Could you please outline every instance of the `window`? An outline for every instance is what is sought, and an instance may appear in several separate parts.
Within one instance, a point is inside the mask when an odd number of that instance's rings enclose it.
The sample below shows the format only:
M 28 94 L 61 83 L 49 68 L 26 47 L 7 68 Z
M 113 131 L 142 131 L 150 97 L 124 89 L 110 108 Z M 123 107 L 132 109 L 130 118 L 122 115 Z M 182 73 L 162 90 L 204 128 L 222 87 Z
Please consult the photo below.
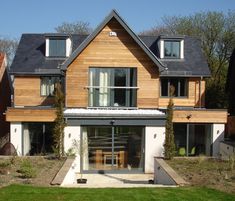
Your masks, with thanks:
M 41 96 L 54 96 L 55 86 L 56 83 L 60 83 L 60 77 L 41 77 Z
M 175 97 L 186 97 L 187 95 L 188 87 L 188 83 L 187 79 L 183 78 L 162 78 L 161 81 L 161 96 L 164 97 L 169 97 L 170 95 L 170 88 L 172 85 L 174 90 L 173 95 Z
M 169 41 L 171 40 L 167 41 L 168 40 L 164 41 L 164 58 L 180 58 L 180 41 Z
M 89 106 L 94 107 L 136 107 L 136 95 L 137 91 L 136 70 L 135 68 L 90 68 L 89 77 L 90 75 L 89 98 Z
M 64 39 L 57 39 L 51 38 L 53 39 L 49 39 L 49 56 L 52 57 L 66 57 L 66 40 Z

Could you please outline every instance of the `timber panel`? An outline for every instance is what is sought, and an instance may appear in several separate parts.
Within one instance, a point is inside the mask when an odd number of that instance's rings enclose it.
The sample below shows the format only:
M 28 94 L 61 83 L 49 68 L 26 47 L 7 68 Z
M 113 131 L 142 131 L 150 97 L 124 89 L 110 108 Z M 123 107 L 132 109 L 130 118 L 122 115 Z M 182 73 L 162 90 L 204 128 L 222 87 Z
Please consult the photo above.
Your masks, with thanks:
M 69 66 L 66 73 L 66 107 L 88 107 L 88 90 L 84 87 L 89 85 L 88 83 L 88 77 L 89 67 L 133 67 L 137 68 L 137 85 L 139 88 L 137 92 L 137 107 L 142 108 L 158 108 L 159 86 L 159 77 L 158 68 L 149 58 L 146 54 L 117 21 L 113 18 L 94 39 Z M 114 31 L 117 33 L 117 37 L 110 37 L 109 35 L 110 31 Z
M 32 106 L 49 105 L 53 104 L 53 98 L 51 97 L 40 96 L 40 77 L 15 77 L 14 82 L 14 105 L 17 106 Z
M 203 107 L 205 106 L 205 97 L 204 99 L 205 93 L 205 82 L 203 79 L 201 82 L 201 100 L 200 99 L 200 93 L 199 86 L 200 78 L 189 78 L 188 81 L 188 97 L 184 98 L 173 98 L 174 105 L 177 106 L 193 107 L 198 106 L 199 108 L 200 104 L 202 105 L 200 106 Z M 159 100 L 159 107 L 167 107 L 167 106 L 169 102 L 169 98 L 166 97 L 162 98 L 160 97 Z M 160 94 L 158 95 L 160 96 Z
M 227 110 L 219 110 L 201 109 L 203 110 L 197 109 L 199 110 L 174 110 L 173 113 L 173 122 L 176 123 L 223 123 L 223 124 L 227 122 Z
M 40 109 L 22 108 L 8 108 L 6 114 L 6 121 L 11 122 L 52 122 L 55 120 L 56 116 L 56 110 L 54 109 Z
M 228 119 L 226 127 L 227 132 L 228 136 L 233 136 L 231 135 L 235 136 L 235 116 L 229 116 Z

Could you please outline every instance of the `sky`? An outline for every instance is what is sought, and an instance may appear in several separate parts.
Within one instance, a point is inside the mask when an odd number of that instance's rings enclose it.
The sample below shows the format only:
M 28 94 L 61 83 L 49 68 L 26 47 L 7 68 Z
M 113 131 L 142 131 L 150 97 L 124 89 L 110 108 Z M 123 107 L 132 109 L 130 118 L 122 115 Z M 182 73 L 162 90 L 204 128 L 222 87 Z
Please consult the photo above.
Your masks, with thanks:
M 162 16 L 182 16 L 194 14 L 195 12 L 208 11 L 220 11 L 225 13 L 231 10 L 235 11 L 235 0 L 154 0 L 0 0 L 0 17 L 1 21 L 0 32 L 0 37 L 5 37 L 19 39 L 22 33 L 51 33 L 55 32 L 54 28 L 63 23 L 61 22 L 75 22 L 79 20 L 89 22 L 92 28 L 95 28 L 110 13 L 112 9 L 116 9 L 121 16 L 136 33 L 149 29 L 161 23 Z

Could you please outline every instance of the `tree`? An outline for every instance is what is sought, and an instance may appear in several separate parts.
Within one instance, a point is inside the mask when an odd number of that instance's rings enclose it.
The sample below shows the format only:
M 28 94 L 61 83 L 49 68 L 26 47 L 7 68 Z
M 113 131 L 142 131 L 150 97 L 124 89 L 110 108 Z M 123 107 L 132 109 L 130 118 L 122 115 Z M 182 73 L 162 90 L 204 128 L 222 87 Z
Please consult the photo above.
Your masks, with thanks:
M 0 52 L 2 52 L 6 53 L 8 62 L 8 66 L 9 65 L 11 64 L 16 52 L 16 50 L 18 46 L 18 40 L 14 39 L 7 38 L 5 37 L 1 37 L 0 35 Z
M 55 28 L 56 32 L 60 33 L 73 34 L 87 35 L 91 33 L 92 32 L 92 28 L 91 28 L 89 23 L 88 22 L 79 21 L 72 23 L 64 22 L 60 25 Z
M 228 69 L 227 78 L 226 86 L 226 90 L 228 94 L 229 99 L 228 100 L 228 111 L 233 117 L 235 114 L 235 50 L 234 48 L 232 55 L 231 55 Z
M 150 30 L 144 32 L 144 34 L 148 34 L 149 32 L 152 36 L 154 31 L 159 34 L 158 30 L 162 30 L 162 34 L 172 34 L 187 35 L 197 37 L 202 40 L 202 48 L 207 60 L 212 75 L 210 79 L 207 80 L 206 97 L 206 106 L 209 108 L 225 108 L 227 105 L 227 97 L 225 93 L 225 85 L 228 65 L 230 56 L 235 45 L 235 11 L 230 11 L 226 14 L 219 12 L 204 12 L 196 13 L 192 15 L 188 16 L 174 16 L 172 17 L 168 16 L 163 18 L 163 25 L 155 27 Z
M 64 110 L 64 95 L 61 88 L 61 84 L 57 83 L 56 85 L 55 96 L 55 100 L 56 116 L 55 123 L 53 131 L 53 138 L 54 142 L 53 149 L 57 156 L 60 158 L 64 156 L 64 129 L 66 125 L 66 123 L 64 117 L 63 108 Z
M 170 97 L 169 102 L 167 108 L 167 113 L 166 111 L 167 116 L 166 119 L 166 123 L 165 130 L 166 128 L 165 135 L 164 152 L 165 158 L 168 159 L 172 159 L 175 154 L 175 145 L 174 138 L 173 121 L 173 109 L 174 105 L 172 97 L 174 93 L 174 88 L 172 85 L 170 88 Z

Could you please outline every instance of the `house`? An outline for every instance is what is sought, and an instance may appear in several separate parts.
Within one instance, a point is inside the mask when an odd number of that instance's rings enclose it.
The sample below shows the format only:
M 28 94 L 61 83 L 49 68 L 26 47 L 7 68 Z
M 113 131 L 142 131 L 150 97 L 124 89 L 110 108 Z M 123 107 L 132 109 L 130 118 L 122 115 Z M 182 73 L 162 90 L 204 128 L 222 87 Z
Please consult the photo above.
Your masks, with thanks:
M 7 61 L 6 56 L 5 54 L 0 52 L 0 148 L 9 140 L 10 126 L 9 122 L 6 122 L 5 115 L 6 110 L 9 105 L 10 107 L 11 101 L 11 92 L 9 79 L 7 69 Z
M 11 124 L 11 140 L 20 155 L 36 154 L 51 151 L 52 133 L 53 122 L 56 116 L 53 106 L 55 83 L 60 82 L 63 87 L 65 95 L 65 108 L 64 113 L 67 124 L 65 129 L 64 144 L 65 152 L 71 152 L 74 142 L 78 142 L 85 147 L 84 155 L 80 160 L 80 168 L 85 172 L 98 172 L 102 171 L 123 172 L 153 172 L 153 156 L 163 156 L 164 149 L 166 109 L 169 99 L 169 86 L 175 86 L 174 99 L 175 108 L 173 119 L 174 123 L 176 148 L 180 155 L 197 155 L 201 154 L 217 156 L 218 152 L 219 142 L 223 137 L 227 114 L 226 110 L 208 110 L 204 108 L 205 84 L 205 79 L 211 75 L 202 52 L 199 39 L 186 36 L 137 36 L 114 9 L 95 30 L 90 36 L 61 34 L 23 34 L 11 68 L 11 73 L 14 77 L 14 105 L 7 110 L 7 119 Z

